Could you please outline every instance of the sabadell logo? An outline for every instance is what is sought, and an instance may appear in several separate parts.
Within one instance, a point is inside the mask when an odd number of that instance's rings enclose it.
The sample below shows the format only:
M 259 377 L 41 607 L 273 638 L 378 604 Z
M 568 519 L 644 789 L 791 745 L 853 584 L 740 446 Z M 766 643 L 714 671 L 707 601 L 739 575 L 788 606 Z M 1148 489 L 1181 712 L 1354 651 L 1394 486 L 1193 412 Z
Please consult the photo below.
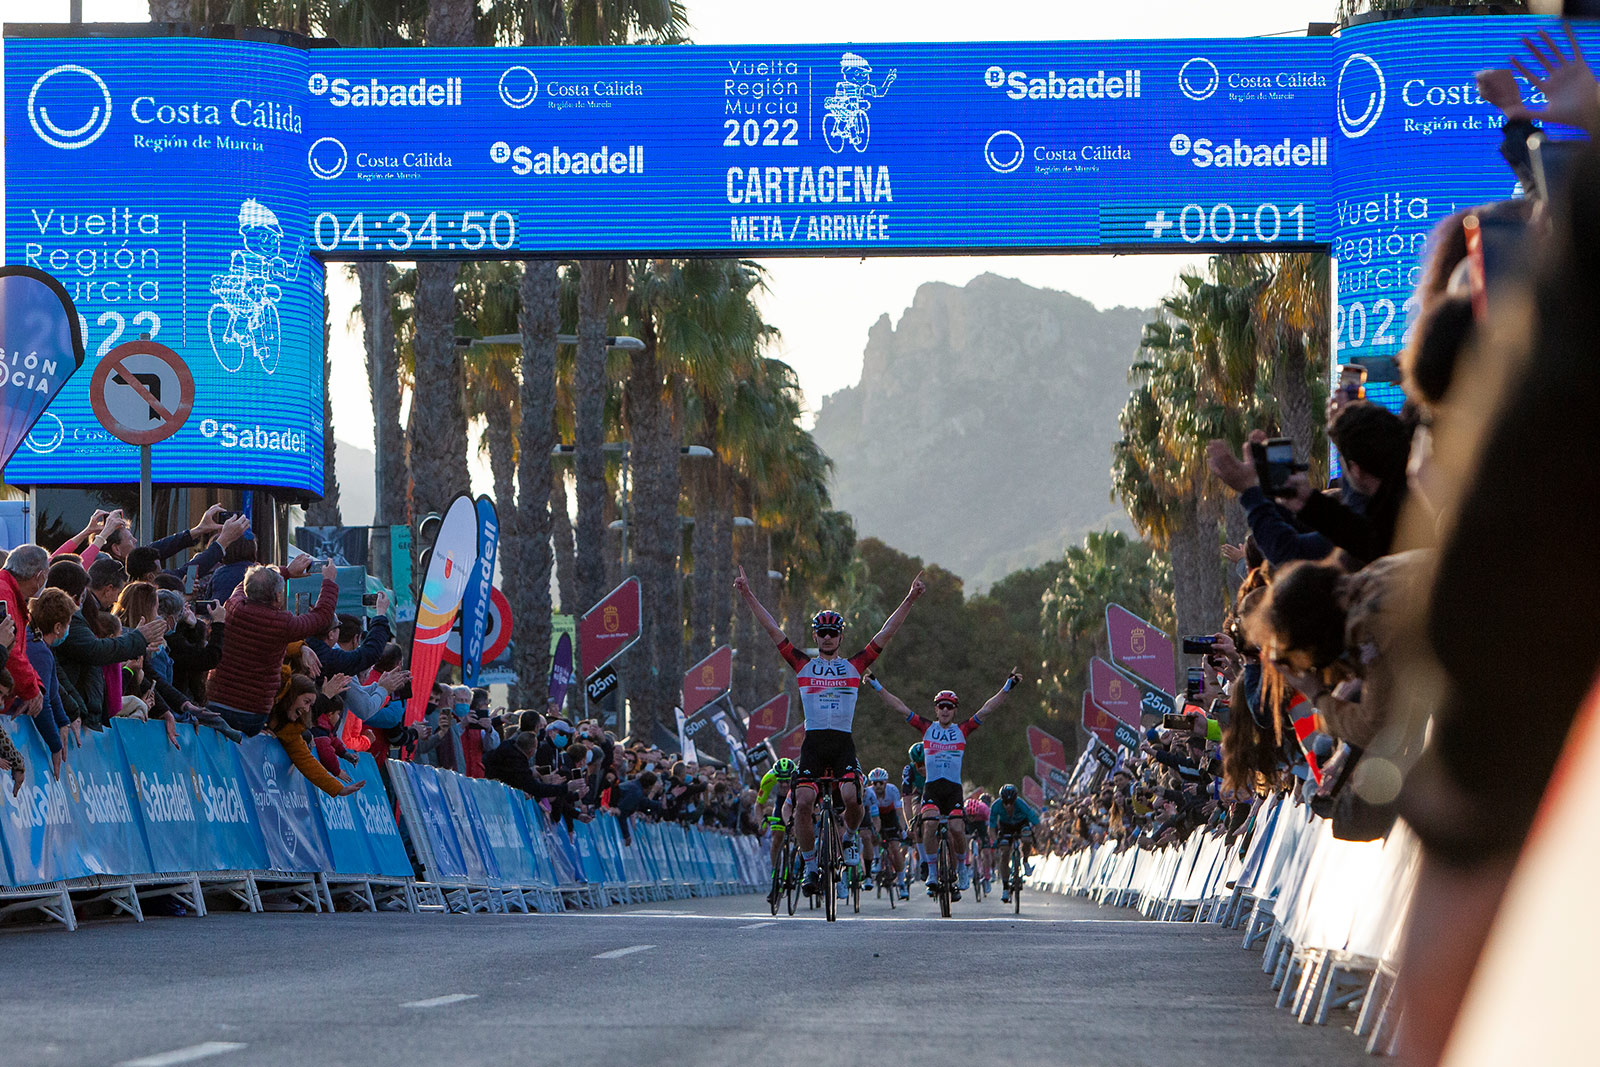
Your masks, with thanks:
M 78 64 L 61 64 L 47 71 L 35 81 L 28 96 L 27 109 L 29 122 L 36 134 L 47 143 L 61 149 L 79 149 L 93 143 L 104 133 L 111 119 L 112 99 L 107 85 L 95 72 Z M 52 118 L 51 107 L 57 112 Z
M 1355 139 L 1363 136 L 1372 130 L 1381 117 L 1386 99 L 1386 83 L 1381 67 L 1372 57 L 1361 53 L 1352 53 L 1341 66 L 1336 87 L 1337 116 L 1340 128 L 1346 138 Z

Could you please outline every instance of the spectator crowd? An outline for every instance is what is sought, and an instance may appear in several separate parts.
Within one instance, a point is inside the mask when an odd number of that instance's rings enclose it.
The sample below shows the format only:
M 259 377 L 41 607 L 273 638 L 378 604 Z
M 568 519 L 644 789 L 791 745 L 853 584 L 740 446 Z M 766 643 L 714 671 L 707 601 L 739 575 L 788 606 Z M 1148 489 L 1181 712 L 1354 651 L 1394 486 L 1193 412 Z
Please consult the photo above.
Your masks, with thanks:
M 605 810 L 621 819 L 626 839 L 632 818 L 669 820 L 729 832 L 756 833 L 755 794 L 733 772 L 688 761 L 639 741 L 622 742 L 595 719 L 574 720 L 554 701 L 542 710 L 491 709 L 489 690 L 439 682 L 433 686 L 421 722 L 404 724 L 412 683 L 383 593 L 363 616 L 336 613 L 339 591 L 333 562 L 320 560 L 320 586 L 314 601 L 297 612 L 289 606 L 288 581 L 308 576 L 319 561 L 301 553 L 280 567 L 260 561 L 248 518 L 214 505 L 191 530 L 140 546 L 121 511 L 96 511 L 84 529 L 51 552 L 30 543 L 0 554 L 0 700 L 12 715 L 31 717 L 52 757 L 50 768 L 30 768 L 4 732 L 0 732 L 0 765 L 18 792 L 30 773 L 59 776 L 66 749 L 118 717 L 161 722 L 175 748 L 180 724 L 217 731 L 234 741 L 270 731 L 306 780 L 333 797 L 356 793 L 366 782 L 351 778 L 360 751 L 369 751 L 379 766 L 397 757 L 507 784 L 536 798 L 567 830 Z
M 1295 441 L 1297 465 L 1271 462 L 1268 427 L 1251 433 L 1243 451 L 1221 439 L 1206 448 L 1210 473 L 1236 496 L 1251 531 L 1246 543 L 1223 548 L 1239 579 L 1227 621 L 1199 662 L 1204 685 L 1190 688 L 1179 722 L 1152 729 L 1110 769 L 1086 763 L 1073 789 L 1046 812 L 1040 834 L 1044 846 L 1064 854 L 1087 847 L 1154 848 L 1201 833 L 1221 834 L 1244 847 L 1264 797 L 1291 789 L 1348 840 L 1374 840 L 1403 817 L 1423 843 L 1424 858 L 1406 936 L 1401 975 L 1408 1061 L 1432 1064 L 1440 1054 L 1519 850 L 1526 839 L 1577 710 L 1594 688 L 1600 641 L 1595 554 L 1580 545 L 1596 524 L 1593 457 L 1600 455 L 1600 365 L 1594 360 L 1600 239 L 1600 88 L 1574 38 L 1540 32 L 1512 64 L 1536 93 L 1526 101 L 1510 69 L 1481 72 L 1478 91 L 1504 114 L 1502 151 L 1526 196 L 1458 210 L 1435 225 L 1417 279 L 1411 325 L 1398 361 L 1404 402 L 1397 413 L 1366 399 L 1365 368 L 1344 366 L 1327 402 L 1327 435 L 1337 452 L 1336 478 L 1314 487 L 1304 466 L 1312 443 Z

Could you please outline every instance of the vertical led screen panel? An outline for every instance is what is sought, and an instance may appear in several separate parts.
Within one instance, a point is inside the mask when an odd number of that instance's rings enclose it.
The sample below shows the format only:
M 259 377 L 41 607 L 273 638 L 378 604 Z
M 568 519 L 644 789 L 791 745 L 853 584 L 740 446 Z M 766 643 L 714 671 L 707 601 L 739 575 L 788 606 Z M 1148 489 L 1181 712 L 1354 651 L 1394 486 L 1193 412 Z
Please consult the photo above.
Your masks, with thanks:
M 1332 69 L 1335 114 L 1332 254 L 1339 261 L 1333 361 L 1362 363 L 1369 367 L 1369 395 L 1397 408 L 1401 400 L 1394 363 L 1416 312 L 1411 294 L 1419 278 L 1426 238 L 1434 225 L 1458 209 L 1522 195 L 1514 176 L 1499 156 L 1503 115 L 1478 94 L 1473 74 L 1480 69 L 1507 66 L 1507 57 L 1526 54 L 1521 39 L 1543 27 L 1567 45 L 1556 20 L 1518 17 L 1415 19 L 1369 24 L 1344 31 L 1334 45 Z M 1600 49 L 1600 28 L 1577 23 L 1580 41 L 1590 56 Z M 1526 99 L 1540 107 L 1543 98 L 1519 77 Z M 1575 131 L 1550 126 L 1551 136 L 1572 136 Z
M 275 45 L 203 40 L 7 40 L 6 44 L 6 260 L 43 268 L 66 284 L 85 323 L 86 365 L 65 387 L 4 471 L 11 484 L 63 484 L 137 481 L 138 450 L 109 437 L 90 410 L 87 390 L 95 363 L 118 344 L 146 335 L 176 350 L 192 369 L 197 387 L 193 413 L 177 435 L 153 449 L 153 475 L 157 482 L 283 486 L 320 495 L 323 483 L 322 268 L 311 248 L 302 114 L 306 73 L 301 52 Z
M 1326 39 L 838 45 L 621 49 L 319 50 L 308 53 L 306 124 L 316 247 L 324 254 L 352 256 L 663 250 L 771 255 L 834 250 L 1128 249 L 1256 248 L 1326 245 L 1332 103 Z

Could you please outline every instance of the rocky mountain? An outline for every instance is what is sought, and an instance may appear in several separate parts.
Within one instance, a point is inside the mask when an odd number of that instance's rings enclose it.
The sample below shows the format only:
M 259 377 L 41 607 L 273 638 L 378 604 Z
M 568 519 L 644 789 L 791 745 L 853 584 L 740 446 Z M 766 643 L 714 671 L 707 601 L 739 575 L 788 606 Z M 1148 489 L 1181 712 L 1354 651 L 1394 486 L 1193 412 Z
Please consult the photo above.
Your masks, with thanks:
M 923 284 L 895 327 L 886 313 L 869 331 L 860 383 L 825 397 L 815 422 L 815 437 L 835 463 L 834 501 L 854 516 L 859 535 L 872 536 L 962 575 L 970 591 L 986 587 L 1013 570 L 1045 561 L 1095 528 L 1131 529 L 1121 506 L 1110 498 L 1110 446 L 1117 436 L 1117 416 L 1128 395 L 1127 375 L 1148 310 L 1119 307 L 1101 311 L 1082 298 L 986 273 L 961 287 L 940 283 Z

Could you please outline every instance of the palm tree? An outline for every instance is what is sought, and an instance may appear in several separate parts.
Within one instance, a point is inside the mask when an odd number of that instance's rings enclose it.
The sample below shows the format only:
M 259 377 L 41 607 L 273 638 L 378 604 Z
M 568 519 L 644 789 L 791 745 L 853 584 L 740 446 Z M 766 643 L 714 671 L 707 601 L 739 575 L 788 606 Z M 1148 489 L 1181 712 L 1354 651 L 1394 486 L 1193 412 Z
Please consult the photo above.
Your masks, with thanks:
M 629 374 L 624 389 L 624 404 L 632 449 L 633 490 L 632 509 L 635 568 L 644 585 L 644 658 L 629 667 L 647 674 L 629 689 L 635 700 L 634 731 L 649 737 L 657 718 L 674 704 L 683 666 L 683 621 L 678 561 L 682 540 L 678 511 L 681 487 L 682 404 L 689 379 L 711 381 L 731 379 L 731 368 L 759 348 L 770 332 L 752 301 L 763 280 L 759 266 L 747 261 L 690 259 L 636 261 L 631 264 L 627 320 L 631 332 L 643 342 L 642 350 L 629 353 Z
M 443 513 L 456 494 L 470 490 L 470 481 L 466 459 L 467 423 L 461 355 L 454 343 L 457 315 L 456 284 L 461 265 L 455 261 L 422 260 L 418 263 L 415 301 L 416 329 L 414 345 L 415 386 L 412 404 L 411 461 L 413 503 L 416 514 Z M 475 0 L 428 0 L 424 32 L 430 47 L 463 47 L 475 44 Z
M 324 486 L 323 495 L 306 508 L 306 520 L 309 525 L 335 526 L 342 524 L 339 500 L 339 485 L 336 469 L 336 447 L 331 396 L 327 386 L 331 373 L 331 363 L 329 353 L 329 306 L 327 296 L 324 291 L 323 306 L 323 341 L 324 423 L 323 427 L 324 449 Z
M 1088 667 L 1091 656 L 1106 654 L 1105 609 L 1110 602 L 1119 604 L 1170 633 L 1173 625 L 1171 575 L 1165 561 L 1144 542 L 1131 541 L 1120 532 L 1091 532 L 1081 545 L 1067 549 L 1064 568 L 1044 594 L 1041 613 L 1044 659 L 1042 677 L 1048 702 L 1058 708 L 1076 710 L 1080 692 L 1088 686 Z
M 1218 536 L 1220 497 L 1210 487 L 1203 456 L 1204 441 L 1222 434 L 1222 409 L 1207 396 L 1211 387 L 1202 380 L 1200 329 L 1214 330 L 1205 322 L 1203 304 L 1194 299 L 1203 279 L 1193 274 L 1182 277 L 1180 291 L 1164 300 L 1162 317 L 1145 325 L 1140 356 L 1129 373 L 1136 386 L 1118 421 L 1123 435 L 1113 446 L 1113 490 L 1122 500 L 1137 529 L 1158 548 L 1170 552 L 1178 627 L 1185 633 L 1213 632 L 1220 626 L 1225 597 Z

